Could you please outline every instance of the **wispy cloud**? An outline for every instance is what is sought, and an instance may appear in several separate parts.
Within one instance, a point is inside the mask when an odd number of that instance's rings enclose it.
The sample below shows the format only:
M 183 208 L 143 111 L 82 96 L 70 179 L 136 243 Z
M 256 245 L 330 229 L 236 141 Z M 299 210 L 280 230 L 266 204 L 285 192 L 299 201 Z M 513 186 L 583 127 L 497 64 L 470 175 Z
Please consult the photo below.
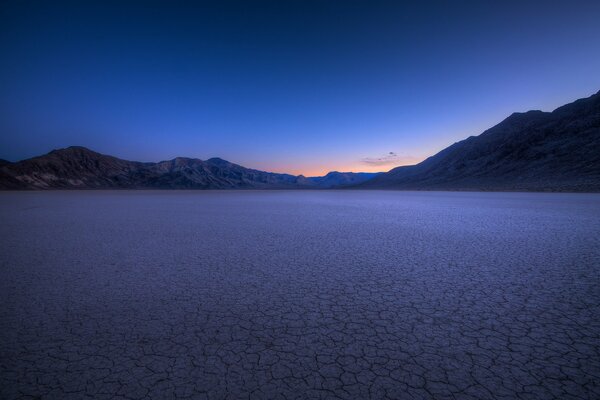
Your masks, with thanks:
M 414 163 L 418 161 L 418 159 L 412 156 L 400 155 L 394 152 L 388 152 L 387 154 L 377 157 L 367 157 L 361 159 L 361 163 L 372 166 L 381 166 L 402 165 Z

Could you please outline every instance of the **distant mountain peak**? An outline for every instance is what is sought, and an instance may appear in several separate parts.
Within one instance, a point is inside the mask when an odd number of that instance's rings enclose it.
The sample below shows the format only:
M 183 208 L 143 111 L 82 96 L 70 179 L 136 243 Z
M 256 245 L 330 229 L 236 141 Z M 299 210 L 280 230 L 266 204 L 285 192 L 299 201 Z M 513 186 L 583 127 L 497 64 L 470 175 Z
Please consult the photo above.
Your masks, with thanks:
M 113 157 L 104 155 L 100 153 L 94 151 L 82 146 L 70 146 L 65 148 L 55 149 L 48 153 L 49 156 L 56 156 L 62 158 L 77 158 L 96 159 L 100 159 L 104 157 L 108 157 L 113 158 Z
M 86 153 L 101 154 L 94 151 L 93 151 L 86 147 L 82 146 L 68 146 L 70 147 L 55 149 L 49 152 L 52 153 Z
M 497 126 L 504 124 L 517 124 L 528 123 L 532 121 L 536 121 L 540 119 L 551 115 L 551 113 L 538 110 L 531 110 L 524 112 L 514 112 L 499 124 Z
M 214 157 L 207 160 L 205 161 L 212 164 L 223 165 L 233 164 L 233 163 L 218 157 Z
M 348 172 L 330 171 L 325 176 L 317 177 L 312 177 L 306 178 L 311 182 L 323 188 L 327 188 L 340 187 L 359 184 L 373 178 L 380 173 L 360 173 Z
M 540 110 L 528 110 L 530 111 L 522 112 L 513 112 L 507 119 L 513 118 L 517 118 L 528 117 L 537 116 L 545 114 L 549 114 L 548 113 Z
M 173 159 L 169 161 L 171 161 L 175 163 L 182 163 L 184 164 L 197 162 L 201 162 L 203 161 L 197 158 L 185 157 L 176 157 Z

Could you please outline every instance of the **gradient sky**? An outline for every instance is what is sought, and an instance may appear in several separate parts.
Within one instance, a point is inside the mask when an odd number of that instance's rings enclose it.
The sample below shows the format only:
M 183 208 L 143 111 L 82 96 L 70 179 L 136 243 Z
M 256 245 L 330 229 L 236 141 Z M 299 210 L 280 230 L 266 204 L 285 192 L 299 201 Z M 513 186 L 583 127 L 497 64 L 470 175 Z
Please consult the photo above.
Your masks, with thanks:
M 515 111 L 540 109 L 548 111 L 581 97 L 586 97 L 600 90 L 600 1 L 453 1 L 404 3 L 399 1 L 156 1 L 1 1 L 0 6 L 0 157 L 14 161 L 72 145 L 80 145 L 125 159 L 156 161 L 182 156 L 208 158 L 217 156 L 251 168 L 316 176 L 331 170 L 354 171 L 383 171 L 398 165 L 415 163 L 456 141 L 482 132 Z

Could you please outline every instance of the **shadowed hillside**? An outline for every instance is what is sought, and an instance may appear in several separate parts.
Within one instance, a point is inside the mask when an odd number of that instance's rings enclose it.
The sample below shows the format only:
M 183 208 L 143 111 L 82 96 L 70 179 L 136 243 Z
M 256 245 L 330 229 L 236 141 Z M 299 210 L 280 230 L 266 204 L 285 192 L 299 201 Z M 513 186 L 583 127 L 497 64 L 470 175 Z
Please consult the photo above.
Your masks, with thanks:
M 363 189 L 451 190 L 521 190 L 544 191 L 600 191 L 600 92 L 588 98 L 581 99 L 550 112 L 534 111 L 513 114 L 497 125 L 477 136 L 473 136 L 454 144 L 416 165 L 399 167 L 355 187 Z

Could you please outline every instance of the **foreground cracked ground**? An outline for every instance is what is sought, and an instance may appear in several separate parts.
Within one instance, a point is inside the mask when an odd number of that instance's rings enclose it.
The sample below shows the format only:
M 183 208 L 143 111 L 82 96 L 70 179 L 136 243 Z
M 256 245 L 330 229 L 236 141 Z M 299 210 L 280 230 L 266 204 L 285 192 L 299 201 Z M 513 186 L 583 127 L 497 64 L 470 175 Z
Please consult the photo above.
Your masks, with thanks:
M 306 399 L 600 399 L 600 195 L 352 192 L 297 192 L 118 192 L 0 193 L 0 301 L 0 399 Z

